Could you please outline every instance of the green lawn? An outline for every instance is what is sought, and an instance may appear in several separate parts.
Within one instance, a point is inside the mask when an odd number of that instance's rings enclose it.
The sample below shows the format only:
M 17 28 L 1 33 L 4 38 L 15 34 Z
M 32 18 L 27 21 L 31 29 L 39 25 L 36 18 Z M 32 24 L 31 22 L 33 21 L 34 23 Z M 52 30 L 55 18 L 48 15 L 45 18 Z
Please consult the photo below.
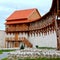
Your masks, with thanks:
M 4 58 L 1 60 L 8 60 L 8 58 Z
M 20 60 L 60 60 L 60 58 L 37 58 L 33 59 L 29 58 L 24 58 L 26 59 L 17 59 Z
M 15 59 L 17 58 L 13 59 L 14 60 L 16 59 L 17 60 L 60 60 L 60 58 L 45 58 L 47 57 L 42 58 L 38 57 L 40 58 L 26 58 L 22 59 L 24 58 Z M 1 60 L 8 60 L 8 58 L 4 58 Z
M 1 55 L 3 53 L 1 49 L 0 52 Z
M 31 58 L 25 58 L 25 59 L 22 59 L 20 58 L 20 59 L 18 59 L 18 60 L 60 60 L 60 58 L 35 58 L 35 59 L 33 59 L 33 58 L 31 59 Z M 8 58 L 3 58 L 2 60 L 8 60 Z M 14 59 L 15 60 L 15 59 Z M 16 59 L 17 60 L 17 59 Z
M 36 47 L 39 49 L 55 49 L 57 48 L 49 47 Z
M 4 53 L 2 52 L 8 52 L 13 51 L 15 50 L 0 50 L 0 54 Z

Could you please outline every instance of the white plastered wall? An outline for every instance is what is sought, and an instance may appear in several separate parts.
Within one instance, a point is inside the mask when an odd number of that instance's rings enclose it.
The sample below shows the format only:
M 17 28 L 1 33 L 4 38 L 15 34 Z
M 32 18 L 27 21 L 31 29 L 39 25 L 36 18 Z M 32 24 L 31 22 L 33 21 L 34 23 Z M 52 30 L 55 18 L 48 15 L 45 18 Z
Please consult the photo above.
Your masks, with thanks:
M 24 37 L 28 39 L 28 34 L 24 32 L 23 33 L 19 33 L 19 36 L 17 37 Z
M 29 37 L 28 38 L 28 34 L 26 33 L 21 34 L 23 33 L 19 33 L 19 37 L 25 37 L 33 44 L 33 48 L 34 47 L 37 45 L 41 47 L 57 47 L 57 41 L 56 32 L 54 30 L 54 33 L 51 33 L 47 35 L 43 35 L 41 34 L 37 36 L 37 34 L 35 34 L 35 37 L 33 33 L 31 37 L 31 33 Z M 8 34 L 8 35 L 4 32 L 6 31 L 0 31 L 0 48 L 5 47 L 5 37 L 14 37 L 14 36 L 13 32 L 12 34 Z
M 41 34 L 37 36 L 37 34 L 35 34 L 35 37 L 33 33 L 31 37 L 31 34 L 28 40 L 33 44 L 33 47 L 37 47 L 35 46 L 37 45 L 41 47 L 55 47 L 56 49 L 57 45 L 57 41 L 56 32 L 54 30 L 54 33 L 46 34 L 48 35 L 43 35 Z
M 5 46 L 5 38 L 6 34 L 4 30 L 0 30 L 0 48 L 4 48 Z

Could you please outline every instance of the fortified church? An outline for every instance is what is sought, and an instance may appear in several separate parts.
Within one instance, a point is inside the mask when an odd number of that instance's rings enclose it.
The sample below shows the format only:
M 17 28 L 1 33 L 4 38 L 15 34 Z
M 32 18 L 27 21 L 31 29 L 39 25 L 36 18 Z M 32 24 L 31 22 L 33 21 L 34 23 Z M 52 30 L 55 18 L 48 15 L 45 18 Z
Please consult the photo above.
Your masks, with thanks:
M 21 47 L 19 46 L 24 45 L 24 47 L 30 47 L 30 48 L 38 46 L 41 47 L 56 47 L 59 51 L 60 49 L 60 3 L 59 5 L 60 0 L 53 0 L 52 5 L 48 13 L 47 13 L 43 16 L 41 16 L 38 10 L 39 9 L 33 8 L 33 9 L 19 10 L 14 12 L 6 19 L 5 26 L 6 26 L 5 29 L 6 34 L 5 41 L 5 47 L 8 48 L 12 48 Z

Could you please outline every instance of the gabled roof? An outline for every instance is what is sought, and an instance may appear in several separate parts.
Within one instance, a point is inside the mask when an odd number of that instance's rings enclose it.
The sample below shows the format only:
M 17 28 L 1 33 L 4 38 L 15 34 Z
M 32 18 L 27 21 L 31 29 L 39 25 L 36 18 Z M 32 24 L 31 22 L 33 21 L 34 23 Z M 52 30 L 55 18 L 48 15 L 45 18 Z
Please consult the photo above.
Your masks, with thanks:
M 21 10 L 16 11 L 9 16 L 6 20 L 6 23 L 4 24 L 14 24 L 23 23 L 27 23 L 35 21 L 41 18 L 41 16 L 37 9 L 35 8 L 31 9 Z M 32 14 L 34 14 L 34 12 L 38 14 L 37 15 L 40 17 L 35 17 L 35 19 L 33 15 L 33 18 L 32 19 L 28 19 L 30 18 Z
M 13 20 L 20 19 L 18 20 L 23 19 L 27 19 L 31 13 L 35 10 L 38 10 L 36 8 L 32 9 L 20 10 L 14 12 L 5 20 Z M 39 13 L 39 15 L 40 15 L 40 14 Z

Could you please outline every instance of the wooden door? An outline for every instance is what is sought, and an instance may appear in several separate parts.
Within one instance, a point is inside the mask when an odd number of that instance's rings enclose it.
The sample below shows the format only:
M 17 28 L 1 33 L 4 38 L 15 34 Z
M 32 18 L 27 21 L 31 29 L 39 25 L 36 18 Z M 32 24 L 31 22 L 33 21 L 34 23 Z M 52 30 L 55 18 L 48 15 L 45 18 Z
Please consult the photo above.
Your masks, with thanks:
M 15 40 L 18 40 L 18 33 L 15 33 Z
M 19 42 L 18 41 L 18 33 L 15 33 L 15 47 L 18 47 L 19 43 L 18 45 Z

